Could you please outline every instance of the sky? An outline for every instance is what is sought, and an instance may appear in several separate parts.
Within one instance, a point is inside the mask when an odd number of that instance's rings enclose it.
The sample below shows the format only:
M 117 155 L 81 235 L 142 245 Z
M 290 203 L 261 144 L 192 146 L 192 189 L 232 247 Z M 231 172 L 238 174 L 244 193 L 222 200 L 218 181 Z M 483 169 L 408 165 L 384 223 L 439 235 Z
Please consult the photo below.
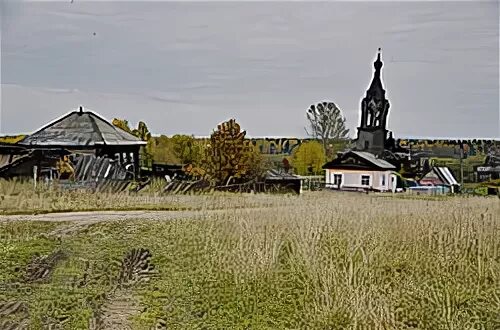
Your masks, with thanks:
M 499 89 L 499 1 L 339 2 L 208 2 L 74 1 L 28 2 L 1 0 L 1 87 L 0 134 L 30 133 L 52 120 L 82 105 L 108 118 L 125 118 L 134 125 L 142 119 L 154 134 L 190 134 L 207 137 L 220 122 L 234 117 L 252 137 L 274 136 L 304 137 L 307 123 L 305 112 L 311 104 L 326 100 L 336 102 L 346 118 L 351 137 L 355 137 L 360 118 L 360 103 L 371 81 L 377 48 L 382 47 L 382 79 L 390 105 L 388 127 L 396 137 L 500 138 Z

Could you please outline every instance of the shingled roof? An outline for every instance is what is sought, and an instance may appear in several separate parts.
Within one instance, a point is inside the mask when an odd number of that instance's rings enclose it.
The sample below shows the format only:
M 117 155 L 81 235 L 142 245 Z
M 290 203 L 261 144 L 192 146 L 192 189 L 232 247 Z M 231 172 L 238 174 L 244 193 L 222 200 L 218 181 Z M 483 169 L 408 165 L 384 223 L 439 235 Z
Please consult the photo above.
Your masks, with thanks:
M 17 144 L 35 147 L 82 147 L 89 148 L 97 146 L 110 145 L 143 145 L 147 143 L 133 135 L 113 125 L 99 115 L 91 111 L 84 111 L 82 107 L 77 111 L 73 111 L 46 125 L 34 133 L 28 136 Z

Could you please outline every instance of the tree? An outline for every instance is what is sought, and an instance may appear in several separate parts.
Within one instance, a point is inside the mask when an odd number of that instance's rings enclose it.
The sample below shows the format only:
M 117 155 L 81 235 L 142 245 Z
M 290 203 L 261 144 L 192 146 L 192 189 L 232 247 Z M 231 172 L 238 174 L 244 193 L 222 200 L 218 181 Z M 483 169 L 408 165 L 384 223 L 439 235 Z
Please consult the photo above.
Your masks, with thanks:
M 258 155 L 255 149 L 249 140 L 245 139 L 246 132 L 241 130 L 239 124 L 233 119 L 219 124 L 217 130 L 211 134 L 208 146 L 206 148 L 206 158 L 203 165 L 208 178 L 213 184 L 218 185 L 226 184 L 230 178 L 239 179 L 248 179 L 254 176 L 258 170 Z
M 171 164 L 177 164 L 182 163 L 174 153 L 173 149 L 172 140 L 171 138 L 164 135 L 161 135 L 156 137 L 154 135 L 152 138 L 152 150 L 151 150 L 153 158 L 155 162 Z
M 146 124 L 144 122 L 140 121 L 138 124 L 138 128 L 133 130 L 132 133 L 135 136 L 139 138 L 143 141 L 149 141 L 151 138 L 151 134 L 148 129 Z
M 141 156 L 140 158 L 142 163 L 141 166 L 148 167 L 152 167 L 153 159 L 153 155 L 152 151 L 154 142 L 151 138 L 151 134 L 148 129 L 146 124 L 141 121 L 138 124 L 138 128 L 133 130 L 132 134 L 144 141 L 148 143 L 141 149 Z
M 319 103 L 316 106 L 312 104 L 306 112 L 306 115 L 309 122 L 309 130 L 305 128 L 307 134 L 312 137 L 320 140 L 326 154 L 327 152 L 330 159 L 334 154 L 333 150 L 329 146 L 340 140 L 348 138 L 349 129 L 346 128 L 346 120 L 342 115 L 341 110 L 332 102 L 328 102 L 324 101 Z
M 131 129 L 127 120 L 123 119 L 114 118 L 112 122 L 113 125 L 131 134 L 133 134 Z
M 250 151 L 249 170 L 246 175 L 247 178 L 260 178 L 264 177 L 268 170 L 272 169 L 275 166 L 271 158 L 266 156 L 261 153 L 257 147 L 252 144 L 249 144 Z
M 146 146 L 141 149 L 140 156 L 140 160 L 141 166 L 148 167 L 152 166 L 153 156 L 152 150 L 154 141 L 152 140 L 151 135 L 145 123 L 141 121 L 138 124 L 137 129 L 131 129 L 127 120 L 114 118 L 112 122 L 113 125 L 135 136 L 143 141 L 147 142 Z
M 292 164 L 295 170 L 296 174 L 303 175 L 314 175 L 321 174 L 322 170 L 322 166 L 325 164 L 326 158 L 325 152 L 320 142 L 314 141 L 303 142 L 298 148 L 296 148 L 293 155 Z
M 171 138 L 172 142 L 172 146 L 174 154 L 179 160 L 183 164 L 198 164 L 201 162 L 203 155 L 203 149 L 202 142 L 196 140 L 193 136 L 185 135 L 181 135 L 177 134 L 179 135 L 175 135 Z

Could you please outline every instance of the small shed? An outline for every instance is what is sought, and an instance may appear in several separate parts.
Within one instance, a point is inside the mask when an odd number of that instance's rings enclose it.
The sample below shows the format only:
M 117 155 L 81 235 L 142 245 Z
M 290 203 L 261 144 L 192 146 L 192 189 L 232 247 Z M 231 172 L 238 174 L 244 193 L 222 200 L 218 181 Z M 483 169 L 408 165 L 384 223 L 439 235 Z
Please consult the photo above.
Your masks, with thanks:
M 452 193 L 458 192 L 460 187 L 459 183 L 457 181 L 452 173 L 448 167 L 432 167 L 430 171 L 423 176 L 418 183 L 422 186 L 437 186 L 445 188 L 445 192 L 449 191 Z
M 322 167 L 325 169 L 325 187 L 342 190 L 363 190 L 386 191 L 396 191 L 397 177 L 394 172 L 396 167 L 388 162 L 379 158 L 372 153 L 360 151 L 349 151 L 340 155 L 335 159 L 327 163 Z
M 287 173 L 281 172 L 277 170 L 268 170 L 265 176 L 264 180 L 265 186 L 272 186 L 279 187 L 283 189 L 287 189 L 292 190 L 299 195 L 302 191 L 302 182 L 301 177 Z

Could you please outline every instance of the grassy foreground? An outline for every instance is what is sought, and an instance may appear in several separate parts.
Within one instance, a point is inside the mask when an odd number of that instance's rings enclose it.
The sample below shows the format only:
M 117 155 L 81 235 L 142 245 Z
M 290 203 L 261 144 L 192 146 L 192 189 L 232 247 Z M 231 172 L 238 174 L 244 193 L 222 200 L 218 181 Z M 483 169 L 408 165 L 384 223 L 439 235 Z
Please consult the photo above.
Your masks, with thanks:
M 450 198 L 442 200 L 383 198 L 370 195 L 316 192 L 297 196 L 240 195 L 236 197 L 219 196 L 215 200 L 227 209 L 213 212 L 206 199 L 200 206 L 205 212 L 194 212 L 191 218 L 166 221 L 146 219 L 124 222 L 103 222 L 77 226 L 71 223 L 29 222 L 0 222 L 0 327 L 15 324 L 26 324 L 32 329 L 229 329 L 492 329 L 500 328 L 500 204 L 498 198 Z

